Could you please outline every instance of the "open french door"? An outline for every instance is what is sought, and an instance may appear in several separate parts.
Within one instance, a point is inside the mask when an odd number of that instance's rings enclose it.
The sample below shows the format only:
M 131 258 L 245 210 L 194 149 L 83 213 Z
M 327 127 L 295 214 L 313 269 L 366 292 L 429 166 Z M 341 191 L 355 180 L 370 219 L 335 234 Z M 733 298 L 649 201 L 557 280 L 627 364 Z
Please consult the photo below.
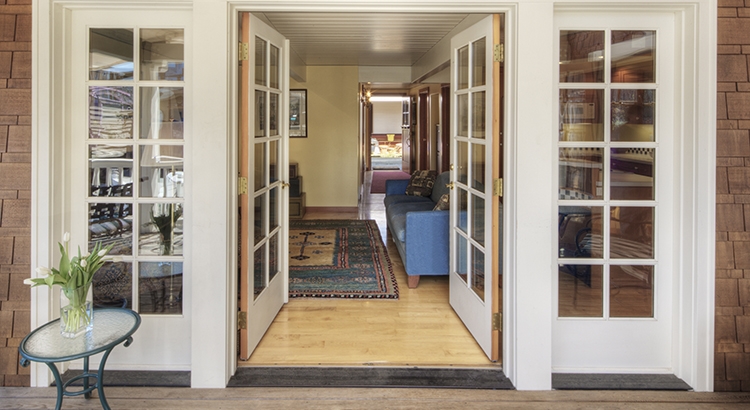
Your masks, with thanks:
M 242 13 L 241 18 L 241 75 L 239 168 L 240 180 L 239 196 L 240 219 L 240 359 L 247 359 L 256 347 L 281 308 L 288 300 L 288 265 L 287 261 L 288 215 L 288 184 L 286 180 L 288 172 L 288 40 L 249 13 Z
M 493 362 L 500 359 L 500 264 L 502 228 L 500 198 L 502 183 L 498 158 L 502 158 L 500 125 L 501 119 L 499 84 L 500 80 L 500 63 L 494 61 L 494 45 L 501 42 L 501 15 L 494 15 L 486 18 L 451 39 L 451 143 L 453 192 L 451 197 L 450 234 L 451 267 L 450 278 L 450 304 L 486 354 Z M 498 186 L 499 190 L 493 191 L 493 186 Z

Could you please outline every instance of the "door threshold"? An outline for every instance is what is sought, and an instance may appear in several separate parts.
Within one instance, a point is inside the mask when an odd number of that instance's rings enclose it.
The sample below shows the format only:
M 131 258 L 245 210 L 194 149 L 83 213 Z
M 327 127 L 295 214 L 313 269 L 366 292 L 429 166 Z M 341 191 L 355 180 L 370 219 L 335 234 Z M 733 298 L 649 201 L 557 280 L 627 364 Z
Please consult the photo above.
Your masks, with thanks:
M 575 373 L 552 373 L 552 388 L 559 390 L 665 390 L 688 391 L 693 389 L 686 382 L 672 374 L 597 374 L 587 373 L 583 374 Z

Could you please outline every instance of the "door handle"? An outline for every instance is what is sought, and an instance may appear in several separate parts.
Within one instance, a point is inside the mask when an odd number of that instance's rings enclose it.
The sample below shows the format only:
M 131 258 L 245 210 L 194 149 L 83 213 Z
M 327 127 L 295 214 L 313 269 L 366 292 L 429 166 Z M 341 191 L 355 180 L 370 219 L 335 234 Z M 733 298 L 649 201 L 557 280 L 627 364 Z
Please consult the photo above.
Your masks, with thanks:
M 455 189 L 454 188 L 454 183 L 452 182 L 449 183 L 445 186 L 451 190 Z

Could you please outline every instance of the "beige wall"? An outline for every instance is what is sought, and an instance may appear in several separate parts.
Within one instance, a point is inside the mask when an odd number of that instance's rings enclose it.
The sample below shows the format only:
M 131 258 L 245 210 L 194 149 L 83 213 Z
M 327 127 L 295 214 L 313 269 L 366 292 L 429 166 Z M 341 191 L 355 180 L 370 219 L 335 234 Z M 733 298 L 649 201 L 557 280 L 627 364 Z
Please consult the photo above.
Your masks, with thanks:
M 307 66 L 307 81 L 303 83 L 291 80 L 291 89 L 307 89 L 308 138 L 290 138 L 290 162 L 299 164 L 299 173 L 302 177 L 302 187 L 306 195 L 306 206 L 311 207 L 357 207 L 358 200 L 358 67 L 331 67 Z

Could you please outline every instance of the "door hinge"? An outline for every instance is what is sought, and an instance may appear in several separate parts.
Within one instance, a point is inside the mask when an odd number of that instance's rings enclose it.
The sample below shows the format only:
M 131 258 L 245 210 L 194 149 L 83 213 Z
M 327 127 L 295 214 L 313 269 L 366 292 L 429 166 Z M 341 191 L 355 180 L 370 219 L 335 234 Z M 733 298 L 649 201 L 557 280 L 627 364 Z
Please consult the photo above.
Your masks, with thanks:
M 493 179 L 493 195 L 495 196 L 502 197 L 503 195 L 503 178 Z
M 495 44 L 494 47 L 493 58 L 494 62 L 504 62 L 504 44 Z
M 502 331 L 502 314 L 500 313 L 493 313 L 492 318 L 492 326 L 493 330 L 497 330 Z
M 247 329 L 247 312 L 242 311 L 238 311 L 238 329 Z
M 240 42 L 239 45 L 239 51 L 238 55 L 239 61 L 247 61 L 249 58 L 249 44 L 247 43 Z
M 245 177 L 238 177 L 238 195 L 243 195 L 248 193 L 248 179 Z

